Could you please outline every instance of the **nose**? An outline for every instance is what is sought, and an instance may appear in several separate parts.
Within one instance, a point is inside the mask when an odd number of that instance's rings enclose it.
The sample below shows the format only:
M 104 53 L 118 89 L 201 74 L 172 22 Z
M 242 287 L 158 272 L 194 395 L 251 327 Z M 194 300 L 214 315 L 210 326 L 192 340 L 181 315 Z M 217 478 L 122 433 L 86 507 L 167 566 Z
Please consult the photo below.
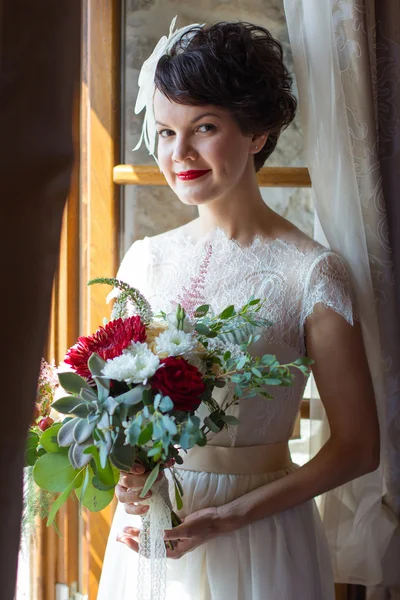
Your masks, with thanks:
M 188 139 L 182 136 L 177 136 L 176 138 L 172 155 L 172 160 L 177 163 L 183 162 L 189 159 L 193 161 L 197 159 L 198 155 L 197 152 Z

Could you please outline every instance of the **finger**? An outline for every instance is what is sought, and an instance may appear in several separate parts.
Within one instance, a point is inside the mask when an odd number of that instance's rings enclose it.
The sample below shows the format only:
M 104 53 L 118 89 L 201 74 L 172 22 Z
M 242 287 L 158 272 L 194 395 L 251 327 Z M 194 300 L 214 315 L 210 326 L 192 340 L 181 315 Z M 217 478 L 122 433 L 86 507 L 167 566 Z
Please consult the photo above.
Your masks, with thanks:
M 129 503 L 124 505 L 125 512 L 128 514 L 135 515 L 143 515 L 149 510 L 149 506 L 147 505 L 143 505 L 139 503 Z
M 147 499 L 151 497 L 152 493 L 150 490 L 143 499 L 140 496 L 142 488 L 137 489 L 139 490 L 127 489 L 124 487 L 117 485 L 116 488 L 115 493 L 118 499 L 122 503 L 128 503 L 139 502 L 143 500 Z
M 124 534 L 120 534 L 116 537 L 117 541 L 122 543 L 132 550 L 138 553 L 139 551 L 139 545 L 137 541 L 135 539 L 128 535 Z
M 130 471 L 130 473 L 135 474 L 141 474 L 145 473 L 146 469 L 145 468 L 142 464 L 138 463 L 134 463 Z
M 129 526 L 127 526 L 123 528 L 123 533 L 128 535 L 134 538 L 139 538 L 140 533 L 140 529 Z
M 194 536 L 190 530 L 190 525 L 185 525 L 187 524 L 183 523 L 169 530 L 164 530 L 164 540 L 166 541 L 170 540 L 189 539 Z
M 119 482 L 120 485 L 127 488 L 139 489 L 143 488 L 147 479 L 147 474 L 140 475 L 130 474 L 121 474 Z

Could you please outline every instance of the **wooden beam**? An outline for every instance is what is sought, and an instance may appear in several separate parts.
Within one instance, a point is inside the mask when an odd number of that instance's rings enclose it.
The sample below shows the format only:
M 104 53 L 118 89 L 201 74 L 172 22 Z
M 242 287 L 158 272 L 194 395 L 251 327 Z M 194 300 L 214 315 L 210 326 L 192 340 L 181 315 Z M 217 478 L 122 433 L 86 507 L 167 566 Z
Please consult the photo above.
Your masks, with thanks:
M 85 282 L 95 277 L 112 277 L 116 274 L 118 263 L 119 191 L 113 181 L 113 166 L 119 162 L 120 116 L 120 53 L 121 25 L 120 18 L 121 2 L 117 0 L 84 0 L 83 6 L 82 99 L 82 121 L 81 150 L 82 154 L 81 185 L 81 275 L 83 283 L 81 293 L 82 308 L 81 315 L 82 334 L 87 335 L 97 330 L 103 323 L 103 318 L 109 316 L 109 309 L 105 303 L 107 290 L 102 286 L 87 287 Z M 114 510 L 112 505 L 100 513 L 84 512 L 82 556 L 83 562 L 82 586 L 80 591 L 92 600 L 96 598 L 104 553 Z
M 299 167 L 267 167 L 261 169 L 257 176 L 260 187 L 311 187 L 311 182 L 308 169 Z M 162 174 L 156 166 L 150 166 L 121 164 L 114 167 L 113 172 L 114 183 L 118 185 L 161 186 L 166 186 L 167 182 Z

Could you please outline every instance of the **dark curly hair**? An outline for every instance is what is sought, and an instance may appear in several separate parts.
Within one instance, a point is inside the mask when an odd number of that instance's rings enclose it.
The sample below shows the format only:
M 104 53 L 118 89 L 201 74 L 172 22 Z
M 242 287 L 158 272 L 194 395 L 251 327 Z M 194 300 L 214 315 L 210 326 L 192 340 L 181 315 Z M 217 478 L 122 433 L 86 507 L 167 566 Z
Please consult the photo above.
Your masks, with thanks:
M 265 147 L 254 156 L 255 170 L 259 170 L 275 148 L 280 134 L 293 120 L 298 102 L 291 91 L 292 79 L 283 61 L 283 52 L 281 44 L 265 28 L 244 22 L 221 22 L 208 27 L 194 27 L 180 37 L 167 54 L 160 59 L 157 65 L 155 77 L 155 86 L 169 99 L 177 103 L 189 105 L 214 105 L 230 110 L 244 134 L 269 134 Z

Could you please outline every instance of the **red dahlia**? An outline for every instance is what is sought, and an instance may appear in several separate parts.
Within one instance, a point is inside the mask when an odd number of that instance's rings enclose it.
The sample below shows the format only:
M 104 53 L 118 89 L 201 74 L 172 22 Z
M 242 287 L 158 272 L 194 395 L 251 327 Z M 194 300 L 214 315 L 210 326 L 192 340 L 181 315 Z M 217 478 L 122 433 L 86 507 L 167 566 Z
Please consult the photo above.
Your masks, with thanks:
M 111 321 L 91 336 L 84 337 L 80 337 L 75 345 L 68 350 L 65 360 L 65 363 L 71 366 L 78 374 L 87 379 L 91 379 L 91 374 L 88 368 L 88 361 L 92 353 L 96 353 L 105 360 L 114 358 L 121 355 L 123 350 L 129 346 L 131 342 L 144 342 L 146 339 L 146 329 L 139 316 L 133 316 L 124 320 L 121 318 Z
M 198 369 L 187 362 L 185 359 L 177 357 L 168 357 L 160 361 L 163 367 L 158 369 L 150 382 L 154 390 L 160 391 L 164 395 L 170 397 L 174 404 L 174 409 L 188 412 L 193 412 L 197 409 L 201 402 L 200 396 L 205 392 L 205 384 L 202 376 Z

